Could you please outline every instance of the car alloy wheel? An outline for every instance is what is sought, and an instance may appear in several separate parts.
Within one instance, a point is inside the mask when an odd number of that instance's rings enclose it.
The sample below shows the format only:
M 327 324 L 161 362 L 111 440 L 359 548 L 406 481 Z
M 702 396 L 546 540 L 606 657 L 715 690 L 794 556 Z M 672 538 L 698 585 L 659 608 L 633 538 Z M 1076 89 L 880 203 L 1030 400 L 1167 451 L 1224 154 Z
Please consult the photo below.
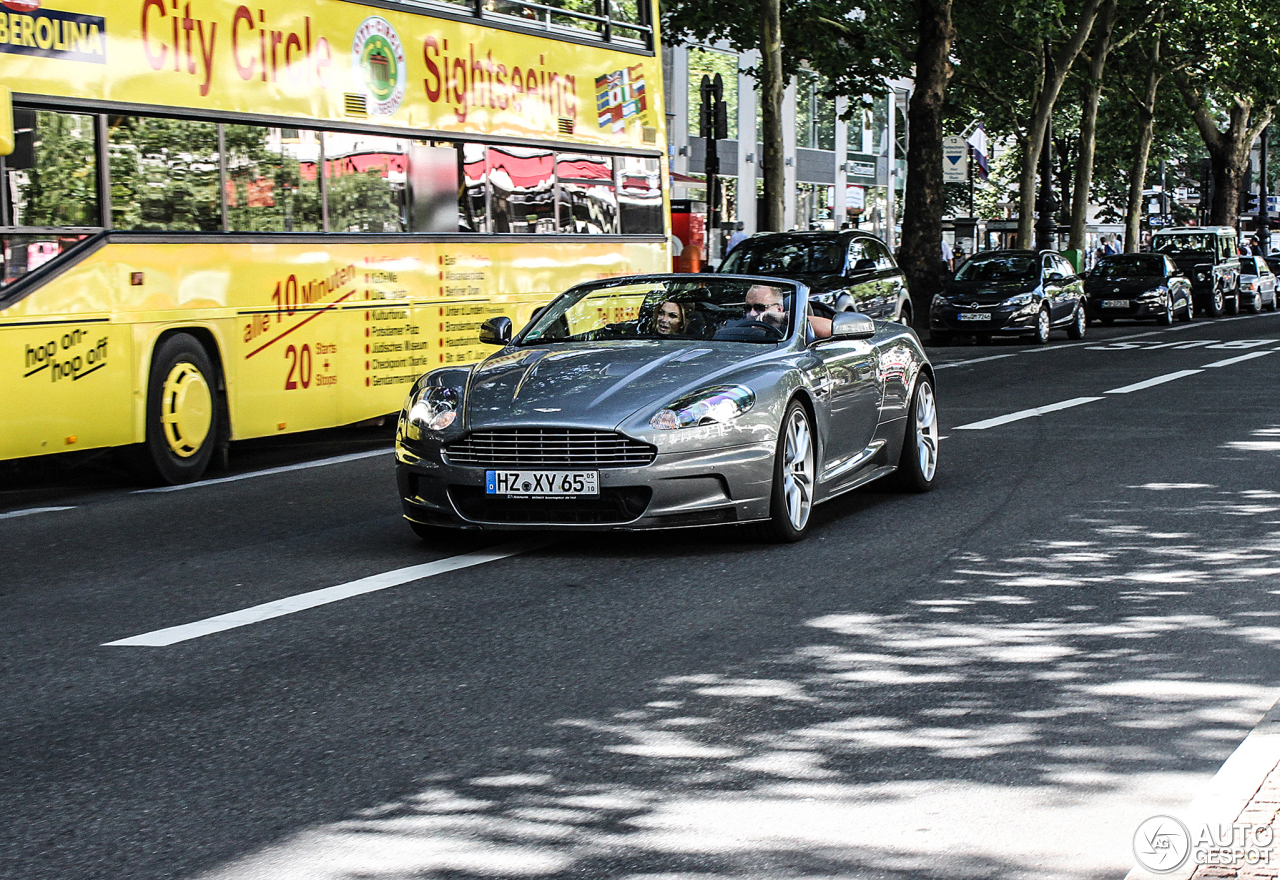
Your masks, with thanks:
M 1165 301 L 1165 307 L 1163 313 L 1159 316 L 1158 321 L 1159 325 L 1168 326 L 1173 324 L 1174 316 L 1172 296 Z
M 920 474 L 925 482 L 932 483 L 937 467 L 940 431 L 937 416 L 936 402 L 930 383 L 926 380 L 918 384 L 915 405 L 915 435 Z
M 1262 305 L 1262 297 L 1260 291 L 1255 291 L 1248 302 L 1247 309 L 1250 313 L 1257 313 L 1261 311 Z
M 1082 339 L 1085 335 L 1087 328 L 1087 316 L 1085 307 L 1083 303 L 1078 301 L 1071 325 L 1068 328 L 1068 338 L 1075 340 Z
M 1210 308 L 1210 314 L 1214 317 L 1219 317 L 1225 313 L 1225 296 L 1220 288 L 1215 288 Z
M 786 421 L 783 464 L 783 494 L 788 518 L 792 527 L 801 532 L 807 524 L 812 507 L 815 469 L 815 458 L 812 437 L 807 416 L 801 407 L 795 407 Z
M 1051 321 L 1050 314 L 1047 308 L 1041 308 L 1037 315 L 1035 333 L 1035 341 L 1039 344 L 1043 344 L 1048 342 L 1051 334 Z

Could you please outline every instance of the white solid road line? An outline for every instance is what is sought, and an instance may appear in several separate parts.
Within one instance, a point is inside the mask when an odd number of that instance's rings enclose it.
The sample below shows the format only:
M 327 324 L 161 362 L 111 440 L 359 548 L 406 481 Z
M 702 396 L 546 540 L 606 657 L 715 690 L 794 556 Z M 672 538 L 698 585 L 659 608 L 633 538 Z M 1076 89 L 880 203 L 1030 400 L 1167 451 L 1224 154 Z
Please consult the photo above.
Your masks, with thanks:
M 131 646 L 162 647 L 377 591 L 414 581 L 511 557 L 546 546 L 547 541 L 516 542 L 378 574 L 347 583 L 311 591 L 201 620 L 107 643 L 103 646 Z
M 5 519 L 22 517 L 37 514 L 75 509 L 75 506 L 49 506 L 51 507 L 34 508 L 2 513 L 0 513 L 0 519 Z
M 1257 351 L 1204 365 L 1205 368 L 1212 368 L 1228 366 L 1268 355 L 1274 350 L 1267 350 L 1265 351 Z
M 953 362 L 948 362 L 934 365 L 935 370 L 987 362 L 1017 356 L 1017 353 L 1009 353 Z
M 1124 394 L 1145 389 L 1184 377 L 1197 374 L 1204 371 L 1200 369 L 1188 369 L 1159 376 L 1140 382 L 1119 388 L 1108 390 L 1103 394 Z
M 220 478 L 178 485 L 136 490 L 132 494 L 165 493 L 203 487 L 270 475 L 330 465 L 382 455 L 390 454 L 393 450 L 389 448 L 348 454 L 324 459 L 256 471 Z
M 1073 399 L 1013 413 L 959 426 L 954 430 L 982 430 L 1020 420 L 1039 416 L 1043 414 L 1077 406 L 1104 399 L 1100 397 L 1080 397 Z

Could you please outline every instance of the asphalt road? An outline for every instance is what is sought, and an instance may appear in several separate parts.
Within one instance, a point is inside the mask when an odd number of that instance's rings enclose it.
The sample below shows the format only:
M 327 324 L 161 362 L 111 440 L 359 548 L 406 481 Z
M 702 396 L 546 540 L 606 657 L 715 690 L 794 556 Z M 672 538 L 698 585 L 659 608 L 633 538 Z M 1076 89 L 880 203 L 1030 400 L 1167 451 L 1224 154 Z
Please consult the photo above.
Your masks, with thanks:
M 1124 876 L 1134 827 L 1191 799 L 1280 694 L 1280 314 L 1092 329 L 1085 341 L 933 348 L 945 437 L 936 491 L 919 497 L 865 489 L 817 509 L 810 539 L 792 547 L 754 544 L 732 529 L 632 535 L 460 534 L 434 546 L 418 542 L 399 517 L 387 428 L 368 427 L 236 448 L 231 470 L 180 491 L 136 491 L 105 457 L 8 467 L 0 493 L 0 601 L 0 877 L 9 878 L 629 878 L 1083 878 Z

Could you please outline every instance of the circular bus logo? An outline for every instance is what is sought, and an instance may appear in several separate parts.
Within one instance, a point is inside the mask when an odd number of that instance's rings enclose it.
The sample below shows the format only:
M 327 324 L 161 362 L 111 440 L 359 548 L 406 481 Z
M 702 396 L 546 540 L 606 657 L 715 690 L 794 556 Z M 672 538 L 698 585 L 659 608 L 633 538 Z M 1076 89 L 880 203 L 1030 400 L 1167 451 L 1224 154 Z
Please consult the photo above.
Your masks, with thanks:
M 388 116 L 395 113 L 405 96 L 407 73 L 406 59 L 401 41 L 393 26 L 382 17 L 372 16 L 365 19 L 356 30 L 352 46 L 352 65 L 358 84 L 369 100 L 368 113 L 374 116 Z

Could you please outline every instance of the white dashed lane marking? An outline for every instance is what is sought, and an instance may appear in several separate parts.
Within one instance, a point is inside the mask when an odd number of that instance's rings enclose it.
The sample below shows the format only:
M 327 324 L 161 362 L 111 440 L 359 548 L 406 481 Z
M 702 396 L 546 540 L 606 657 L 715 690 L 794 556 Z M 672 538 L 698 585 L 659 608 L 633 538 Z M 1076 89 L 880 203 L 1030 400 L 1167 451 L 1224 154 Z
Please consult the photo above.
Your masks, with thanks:
M 304 593 L 193 622 L 106 643 L 104 646 L 162 647 L 259 622 L 435 576 L 507 558 L 546 546 L 547 542 L 516 542 L 443 559 L 390 571 L 346 583 Z
M 1115 389 L 1108 390 L 1103 394 L 1126 394 L 1161 385 L 1182 378 L 1202 373 L 1206 369 L 1230 366 L 1269 355 L 1280 349 L 1269 349 L 1264 351 L 1255 351 L 1203 365 L 1199 368 L 1183 370 L 1165 374 Z M 1092 397 L 1080 397 L 1061 402 L 957 426 L 954 430 L 982 430 L 1105 399 L 1099 395 Z

